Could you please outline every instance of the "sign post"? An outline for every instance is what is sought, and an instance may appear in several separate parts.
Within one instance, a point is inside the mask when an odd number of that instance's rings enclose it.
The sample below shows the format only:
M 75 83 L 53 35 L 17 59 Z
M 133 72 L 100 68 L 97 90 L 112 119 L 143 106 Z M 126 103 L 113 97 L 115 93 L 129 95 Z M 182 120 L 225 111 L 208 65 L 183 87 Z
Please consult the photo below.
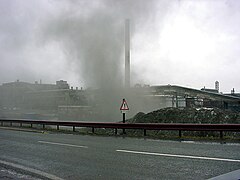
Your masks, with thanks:
M 125 123 L 126 117 L 125 115 L 126 113 L 129 109 L 129 108 L 125 99 L 123 99 L 122 104 L 120 108 L 120 110 L 123 115 L 123 123 Z M 123 129 L 123 134 L 127 134 L 125 132 L 125 129 Z

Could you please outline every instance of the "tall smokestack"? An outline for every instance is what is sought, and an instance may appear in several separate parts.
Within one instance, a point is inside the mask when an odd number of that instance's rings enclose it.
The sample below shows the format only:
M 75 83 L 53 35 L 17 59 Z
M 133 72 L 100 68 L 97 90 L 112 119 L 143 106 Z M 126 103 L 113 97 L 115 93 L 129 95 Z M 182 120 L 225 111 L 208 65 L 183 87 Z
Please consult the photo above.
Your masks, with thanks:
M 129 88 L 130 86 L 130 21 L 131 20 L 127 19 L 125 21 L 125 88 Z
M 219 82 L 217 80 L 215 83 L 215 88 L 219 93 Z

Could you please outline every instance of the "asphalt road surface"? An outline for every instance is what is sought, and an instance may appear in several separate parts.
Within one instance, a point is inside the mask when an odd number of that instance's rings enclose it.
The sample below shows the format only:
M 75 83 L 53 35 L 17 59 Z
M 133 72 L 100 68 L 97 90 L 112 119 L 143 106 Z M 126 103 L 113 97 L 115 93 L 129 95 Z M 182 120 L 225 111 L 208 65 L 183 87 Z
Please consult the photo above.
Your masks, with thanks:
M 158 179 L 207 179 L 236 170 L 240 169 L 240 144 L 199 143 L 193 142 L 181 142 L 130 138 L 116 137 L 105 137 L 81 135 L 40 133 L 19 131 L 0 129 L 0 161 L 10 163 L 14 165 L 24 167 L 51 175 L 50 177 L 58 177 L 64 179 Z

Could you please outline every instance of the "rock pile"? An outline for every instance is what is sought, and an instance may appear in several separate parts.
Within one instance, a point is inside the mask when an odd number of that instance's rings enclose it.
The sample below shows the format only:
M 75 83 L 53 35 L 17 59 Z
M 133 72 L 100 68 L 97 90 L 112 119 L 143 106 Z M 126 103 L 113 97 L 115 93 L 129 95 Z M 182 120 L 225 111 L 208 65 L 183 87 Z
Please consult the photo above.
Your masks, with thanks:
M 236 113 L 231 111 L 226 111 L 216 108 L 186 108 L 182 109 L 176 108 L 163 108 L 165 109 L 160 109 L 146 114 L 142 112 L 140 112 L 137 114 L 132 118 L 127 121 L 130 123 L 197 123 L 218 124 L 222 124 L 226 123 L 233 124 L 239 124 L 240 122 L 240 113 Z

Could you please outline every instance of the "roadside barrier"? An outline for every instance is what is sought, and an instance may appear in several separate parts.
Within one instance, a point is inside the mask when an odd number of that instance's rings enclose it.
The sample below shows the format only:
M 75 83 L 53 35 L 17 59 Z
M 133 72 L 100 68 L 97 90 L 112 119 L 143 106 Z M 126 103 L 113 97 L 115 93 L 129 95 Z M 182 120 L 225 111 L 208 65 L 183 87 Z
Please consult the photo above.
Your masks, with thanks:
M 87 127 L 92 128 L 92 133 L 94 133 L 95 128 L 108 128 L 115 129 L 115 134 L 117 134 L 118 129 L 138 129 L 143 130 L 144 136 L 148 135 L 147 134 L 147 130 L 170 130 L 179 131 L 179 137 L 182 137 L 182 131 L 217 131 L 220 133 L 220 137 L 222 140 L 223 136 L 223 132 L 231 131 L 232 132 L 240 132 L 240 124 L 196 124 L 174 123 L 125 123 L 103 122 L 90 122 L 68 121 L 58 121 L 44 120 L 22 119 L 9 119 L 1 118 L 0 121 L 2 127 L 6 123 L 8 123 L 11 127 L 13 123 L 17 123 L 21 128 L 23 124 L 30 124 L 32 128 L 34 123 L 35 124 L 42 125 L 43 130 L 44 129 L 46 125 L 52 125 L 56 126 L 57 130 L 59 130 L 61 126 L 65 126 L 72 127 L 74 132 L 75 131 L 75 127 Z

